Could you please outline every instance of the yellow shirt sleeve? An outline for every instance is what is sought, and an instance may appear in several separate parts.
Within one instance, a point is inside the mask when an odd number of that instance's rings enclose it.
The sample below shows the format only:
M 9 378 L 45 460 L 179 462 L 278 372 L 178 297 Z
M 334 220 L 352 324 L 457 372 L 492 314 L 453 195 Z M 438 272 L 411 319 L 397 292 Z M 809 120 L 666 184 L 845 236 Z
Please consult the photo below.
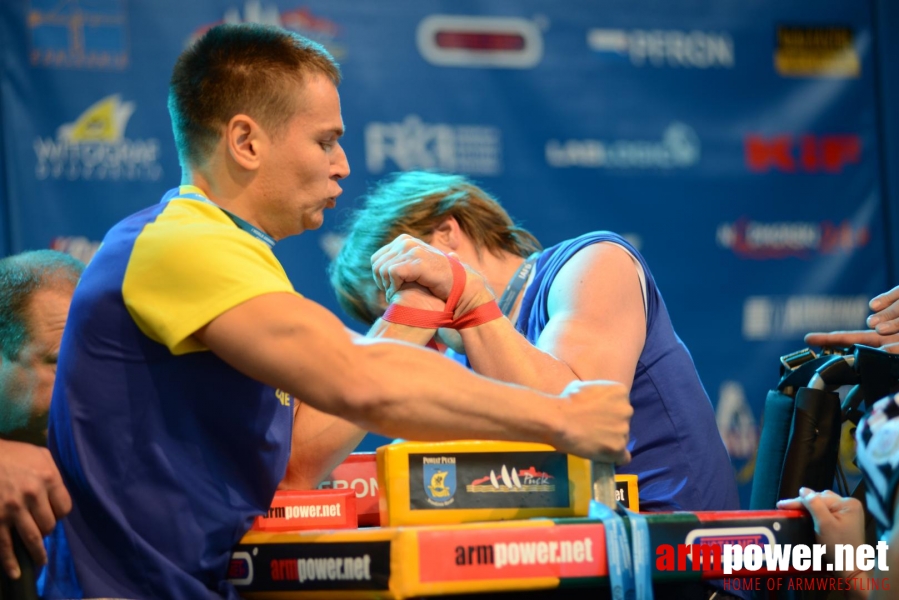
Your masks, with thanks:
M 296 293 L 281 265 L 267 245 L 239 228 L 217 207 L 190 200 L 171 201 L 155 221 L 147 225 L 136 239 L 124 277 L 122 291 L 125 305 L 140 330 L 151 339 L 165 345 L 175 355 L 207 350 L 192 334 L 229 309 L 262 294 L 280 292 Z

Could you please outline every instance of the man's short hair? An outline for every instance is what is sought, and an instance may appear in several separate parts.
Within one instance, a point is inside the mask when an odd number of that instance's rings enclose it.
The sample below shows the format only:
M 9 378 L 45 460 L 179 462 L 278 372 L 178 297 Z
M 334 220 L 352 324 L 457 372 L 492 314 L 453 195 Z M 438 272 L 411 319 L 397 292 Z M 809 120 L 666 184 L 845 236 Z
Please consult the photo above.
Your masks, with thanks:
M 337 86 L 341 76 L 339 66 L 329 52 L 320 44 L 278 27 L 253 24 L 226 24 L 213 27 L 180 55 L 173 70 L 170 85 L 168 104 L 176 144 L 182 167 L 201 166 L 217 144 L 225 125 L 237 114 L 245 114 L 256 120 L 271 135 L 277 135 L 296 113 L 299 107 L 298 89 L 309 74 L 324 74 Z
M 449 217 L 454 217 L 462 230 L 472 241 L 478 252 L 485 250 L 497 255 L 504 251 L 525 257 L 542 248 L 532 233 L 516 225 L 497 200 L 464 176 L 430 172 L 412 171 L 388 176 L 362 197 L 362 207 L 352 213 L 345 227 L 346 238 L 341 249 L 329 268 L 330 280 L 342 308 L 353 317 L 371 325 L 383 313 L 372 274 L 370 258 L 377 250 L 403 233 L 428 242 L 437 227 Z
M 16 360 L 22 347 L 27 342 L 31 334 L 28 328 L 27 314 L 30 299 L 35 292 L 41 289 L 57 289 L 64 290 L 73 289 L 77 283 L 84 268 L 84 263 L 67 254 L 52 250 L 37 250 L 10 256 L 0 260 L 0 351 L 7 360 Z

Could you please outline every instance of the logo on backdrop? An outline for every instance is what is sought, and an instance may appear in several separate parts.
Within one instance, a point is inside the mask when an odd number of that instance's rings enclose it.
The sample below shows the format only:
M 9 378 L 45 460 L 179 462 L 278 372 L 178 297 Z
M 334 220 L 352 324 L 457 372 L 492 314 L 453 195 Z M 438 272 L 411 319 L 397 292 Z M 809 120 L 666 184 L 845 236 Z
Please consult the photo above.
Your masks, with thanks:
M 32 65 L 41 67 L 110 70 L 122 70 L 129 66 L 128 31 L 128 20 L 125 0 L 66 0 L 30 0 L 27 23 L 30 35 L 30 61 Z
M 100 241 L 94 241 L 82 236 L 57 236 L 51 242 L 50 247 L 51 249 L 66 253 L 88 264 L 101 245 Z
M 725 381 L 720 385 L 716 414 L 717 425 L 729 455 L 732 459 L 747 460 L 754 456 L 757 447 L 759 434 L 756 420 L 750 407 L 746 400 L 743 386 L 737 381 Z
M 865 329 L 865 319 L 870 313 L 867 296 L 834 296 L 799 295 L 795 296 L 751 296 L 744 299 L 742 328 L 744 340 L 758 341 L 801 338 L 809 332 Z
M 535 67 L 543 58 L 543 38 L 539 27 L 533 22 L 523 18 L 510 17 L 444 15 L 430 15 L 419 23 L 416 33 L 417 47 L 422 57 L 429 63 L 440 66 L 479 68 L 512 68 L 523 69 Z
M 445 123 L 424 123 L 418 115 L 408 115 L 403 121 L 397 123 L 371 122 L 366 125 L 364 133 L 365 139 L 366 165 L 370 173 L 379 173 L 397 167 L 401 170 L 432 169 L 476 175 L 499 175 L 502 171 L 502 152 L 501 131 L 495 127 L 480 125 L 453 125 Z
M 817 255 L 845 254 L 867 245 L 871 236 L 866 225 L 857 226 L 846 220 L 837 224 L 828 221 L 820 222 L 762 222 L 743 217 L 732 223 L 720 223 L 716 233 L 716 239 L 719 246 L 729 249 L 741 258 L 759 260 L 772 260 L 790 258 L 798 258 L 807 259 Z
M 246 0 L 242 9 L 232 6 L 225 11 L 222 20 L 204 25 L 196 29 L 187 40 L 186 46 L 200 37 L 211 28 L 222 23 L 230 24 L 249 23 L 277 26 L 297 33 L 321 44 L 339 61 L 347 56 L 346 48 L 338 42 L 339 27 L 335 22 L 313 14 L 308 7 L 284 11 L 280 11 L 274 3 L 267 4 L 257 0 Z
M 857 164 L 861 161 L 862 144 L 860 136 L 852 134 L 837 134 L 805 135 L 779 134 L 768 136 L 748 134 L 744 142 L 745 159 L 748 170 L 757 173 L 765 173 L 770 171 L 836 174 L 842 172 L 848 164 Z
M 691 126 L 679 122 L 673 122 L 661 133 L 661 139 L 649 139 L 645 140 L 631 139 L 602 140 L 590 139 L 547 140 L 545 147 L 546 162 L 549 166 L 559 168 L 574 167 L 612 169 L 679 169 L 692 167 L 699 162 L 701 155 L 701 144 L 698 136 Z
M 733 69 L 735 65 L 734 44 L 732 37 L 727 32 L 707 32 L 696 30 L 672 30 L 612 29 L 592 28 L 587 33 L 587 46 L 602 58 L 614 61 L 629 61 L 633 66 L 640 67 L 701 69 Z
M 126 127 L 136 108 L 135 102 L 122 101 L 120 94 L 113 94 L 102 99 L 92 105 L 73 121 L 59 127 L 55 137 L 36 137 L 33 143 L 36 156 L 35 174 L 38 179 L 156 181 L 162 176 L 162 169 L 158 162 L 160 147 L 159 140 L 154 138 L 132 140 L 125 137 Z
M 861 62 L 853 41 L 853 32 L 850 28 L 838 26 L 825 27 L 777 26 L 774 63 L 777 73 L 785 77 L 857 78 L 860 74 Z

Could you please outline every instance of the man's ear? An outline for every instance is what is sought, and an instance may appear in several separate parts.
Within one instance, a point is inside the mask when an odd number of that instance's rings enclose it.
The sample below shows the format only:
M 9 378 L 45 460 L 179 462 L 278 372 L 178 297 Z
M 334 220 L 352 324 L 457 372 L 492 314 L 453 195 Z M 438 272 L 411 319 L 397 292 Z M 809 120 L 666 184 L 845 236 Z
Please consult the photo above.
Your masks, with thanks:
M 461 228 L 455 218 L 450 216 L 440 223 L 434 230 L 431 241 L 437 241 L 443 246 L 449 248 L 451 252 L 458 250 L 461 240 L 462 233 Z
M 239 165 L 247 170 L 255 170 L 259 168 L 268 141 L 268 137 L 256 121 L 245 114 L 237 114 L 229 121 L 226 128 L 225 139 L 229 156 Z

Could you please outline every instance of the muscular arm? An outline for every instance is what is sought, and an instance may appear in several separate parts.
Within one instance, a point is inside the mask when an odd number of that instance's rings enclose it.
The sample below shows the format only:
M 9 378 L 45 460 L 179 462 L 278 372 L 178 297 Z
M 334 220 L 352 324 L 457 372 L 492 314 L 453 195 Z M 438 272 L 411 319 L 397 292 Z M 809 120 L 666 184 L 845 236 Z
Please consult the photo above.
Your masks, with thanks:
M 292 436 L 291 455 L 285 477 L 279 485 L 279 489 L 314 489 L 356 448 L 366 435 L 366 431 L 353 423 L 334 415 L 323 412 L 296 398 L 294 410 L 294 422 Z M 370 337 L 383 337 L 425 344 L 433 333 L 422 329 L 402 326 L 380 327 L 376 324 L 369 333 Z M 344 329 L 351 339 L 361 337 L 355 331 Z
M 639 279 L 632 259 L 621 247 L 611 243 L 602 243 L 589 246 L 579 252 L 566 263 L 553 282 L 548 300 L 549 321 L 534 347 L 515 329 L 509 320 L 502 319 L 461 331 L 466 353 L 476 372 L 506 381 L 518 383 L 549 393 L 557 393 L 573 380 L 603 379 L 620 382 L 630 390 L 639 357 L 645 341 L 645 316 Z
M 318 410 L 343 417 L 361 428 L 394 437 L 412 437 L 419 440 L 442 440 L 466 438 L 524 441 L 549 443 L 563 451 L 609 462 L 626 460 L 627 422 L 632 411 L 621 386 L 597 384 L 575 388 L 562 400 L 515 386 L 499 384 L 477 375 L 438 355 L 403 343 L 364 339 L 351 339 L 338 319 L 324 308 L 304 298 L 284 293 L 273 293 L 255 297 L 223 313 L 194 335 L 204 344 L 239 371 L 262 382 L 289 392 Z M 617 422 L 608 422 L 609 410 L 619 415 Z

